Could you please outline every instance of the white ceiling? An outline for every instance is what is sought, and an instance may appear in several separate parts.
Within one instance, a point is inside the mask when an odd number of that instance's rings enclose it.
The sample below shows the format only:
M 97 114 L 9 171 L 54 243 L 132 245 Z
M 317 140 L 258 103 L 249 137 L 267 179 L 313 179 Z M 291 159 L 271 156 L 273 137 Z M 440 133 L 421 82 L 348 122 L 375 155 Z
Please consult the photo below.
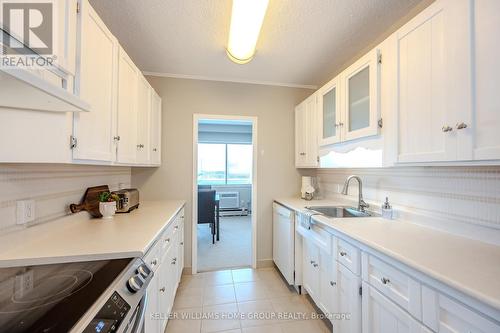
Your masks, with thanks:
M 173 76 L 247 82 L 255 82 L 291 85 L 307 85 L 318 86 L 330 79 L 351 59 L 373 42 L 396 22 L 423 0 L 271 0 L 257 47 L 257 55 L 249 64 L 239 65 L 232 63 L 225 54 L 225 47 L 227 42 L 232 1 L 226 0 L 89 0 L 93 6 L 141 70 Z

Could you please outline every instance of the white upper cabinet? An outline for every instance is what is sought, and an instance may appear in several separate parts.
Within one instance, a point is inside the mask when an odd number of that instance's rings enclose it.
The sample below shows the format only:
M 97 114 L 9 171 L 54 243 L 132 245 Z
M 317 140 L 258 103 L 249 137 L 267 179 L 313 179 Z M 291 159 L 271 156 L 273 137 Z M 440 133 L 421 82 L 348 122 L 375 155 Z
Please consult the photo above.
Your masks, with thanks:
M 151 111 L 152 103 L 152 89 L 147 80 L 141 76 L 138 81 L 138 107 L 137 111 L 138 115 L 137 122 L 138 129 L 137 146 L 137 163 L 142 164 L 147 164 L 150 162 L 151 150 L 151 137 L 150 132 L 152 109 Z
M 55 11 L 56 18 L 55 22 L 57 22 L 58 26 L 56 30 L 56 40 L 54 53 L 56 56 L 56 66 L 67 73 L 73 76 L 75 75 L 76 67 L 77 21 L 77 4 L 78 0 L 59 0 L 54 3 L 56 4 Z
M 473 156 L 475 160 L 496 160 L 500 159 L 500 95 L 498 92 L 498 79 L 500 76 L 500 64 L 497 59 L 500 59 L 500 46 L 498 42 L 498 37 L 500 34 L 500 22 L 499 18 L 500 8 L 500 2 L 497 0 L 479 0 L 474 2 L 475 7 L 474 12 L 474 18 L 475 26 L 473 39 L 475 42 L 474 52 L 475 66 L 474 70 L 475 76 L 475 99 L 472 122 L 468 125 L 473 128 L 470 130 L 464 130 L 459 134 L 466 136 L 474 135 Z
M 296 107 L 295 114 L 296 151 L 296 167 L 302 168 L 317 167 L 318 163 L 317 120 L 317 95 L 313 94 L 302 103 Z
M 379 106 L 379 77 L 378 50 L 376 49 L 370 52 L 348 68 L 341 74 L 343 87 L 344 117 L 341 128 L 343 132 L 345 141 L 361 138 L 378 134 Z
M 73 135 L 76 140 L 72 158 L 79 160 L 88 160 L 109 162 L 114 161 L 116 148 L 113 138 L 115 134 L 116 118 L 116 77 L 118 54 L 118 44 L 116 39 L 107 28 L 94 10 L 87 1 L 82 1 L 80 10 L 79 31 L 79 41 L 78 48 L 79 52 L 77 72 L 76 90 L 80 97 L 89 103 L 92 108 L 92 112 L 74 114 L 74 120 Z
M 162 117 L 162 100 L 158 94 L 153 90 L 151 95 L 152 99 L 151 120 L 150 129 L 151 135 L 150 142 L 151 165 L 161 165 L 161 139 Z
M 470 49 L 471 26 L 469 0 L 441 0 L 432 4 L 397 32 L 398 100 L 398 162 L 427 162 L 465 160 L 471 159 L 470 145 L 460 141 L 458 132 L 470 131 L 464 125 L 470 126 L 471 92 Z
M 123 49 L 120 46 L 118 62 L 118 101 L 117 105 L 118 109 L 117 134 L 118 147 L 117 150 L 117 163 L 134 164 L 137 160 L 138 140 L 137 142 L 138 134 L 137 120 L 138 118 L 138 89 L 139 71 L 135 65 Z
M 360 59 L 320 89 L 318 95 L 318 107 L 320 114 L 318 118 L 319 128 L 319 145 L 324 146 L 366 137 L 377 135 L 379 131 L 378 121 L 380 117 L 379 112 L 380 97 L 379 90 L 380 75 L 379 66 L 379 49 L 374 49 Z
M 340 90 L 339 77 L 336 77 L 320 89 L 318 95 L 318 109 L 320 114 L 318 120 L 319 145 L 323 146 L 340 142 L 341 140 L 341 128 L 343 125 L 341 117 Z

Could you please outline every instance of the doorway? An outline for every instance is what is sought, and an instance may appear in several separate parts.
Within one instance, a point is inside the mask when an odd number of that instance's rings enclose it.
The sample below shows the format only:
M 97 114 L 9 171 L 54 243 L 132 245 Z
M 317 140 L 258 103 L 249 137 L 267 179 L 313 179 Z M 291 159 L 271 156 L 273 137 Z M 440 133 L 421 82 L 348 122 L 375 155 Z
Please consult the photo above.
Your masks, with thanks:
M 192 257 L 192 273 L 246 267 L 256 268 L 257 178 L 257 117 L 207 115 L 195 114 L 193 121 L 193 190 Z

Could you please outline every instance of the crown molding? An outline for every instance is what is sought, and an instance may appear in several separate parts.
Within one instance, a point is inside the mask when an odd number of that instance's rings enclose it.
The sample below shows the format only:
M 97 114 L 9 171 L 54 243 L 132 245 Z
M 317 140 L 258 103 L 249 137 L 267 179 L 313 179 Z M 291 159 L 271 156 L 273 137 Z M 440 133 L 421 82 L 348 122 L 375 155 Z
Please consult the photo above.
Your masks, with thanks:
M 250 80 L 233 79 L 229 78 L 213 77 L 194 75 L 177 74 L 143 71 L 144 76 L 162 77 L 197 80 L 209 81 L 230 82 L 236 83 L 255 84 L 261 85 L 276 86 L 294 88 L 300 88 L 305 89 L 316 90 L 318 86 L 312 85 L 284 83 L 266 81 Z

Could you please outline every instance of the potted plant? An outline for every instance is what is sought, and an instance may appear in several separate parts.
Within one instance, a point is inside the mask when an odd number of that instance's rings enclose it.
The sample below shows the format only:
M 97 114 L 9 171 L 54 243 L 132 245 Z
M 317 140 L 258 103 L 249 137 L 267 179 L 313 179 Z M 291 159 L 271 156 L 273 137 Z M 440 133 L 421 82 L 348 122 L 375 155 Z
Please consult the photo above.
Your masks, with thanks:
M 101 192 L 99 195 L 99 210 L 102 215 L 103 220 L 104 219 L 111 219 L 116 212 L 117 206 L 117 202 L 120 198 L 115 194 L 108 192 Z

